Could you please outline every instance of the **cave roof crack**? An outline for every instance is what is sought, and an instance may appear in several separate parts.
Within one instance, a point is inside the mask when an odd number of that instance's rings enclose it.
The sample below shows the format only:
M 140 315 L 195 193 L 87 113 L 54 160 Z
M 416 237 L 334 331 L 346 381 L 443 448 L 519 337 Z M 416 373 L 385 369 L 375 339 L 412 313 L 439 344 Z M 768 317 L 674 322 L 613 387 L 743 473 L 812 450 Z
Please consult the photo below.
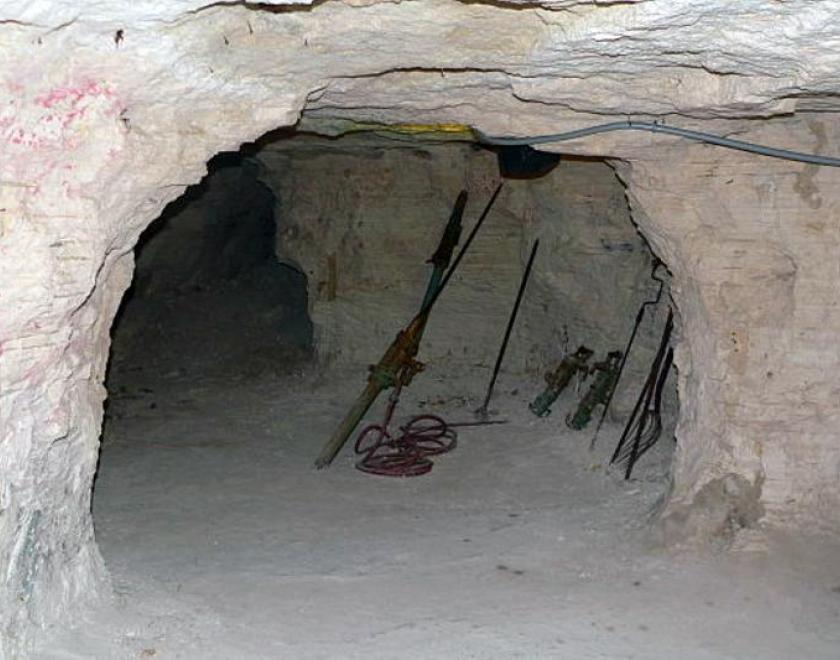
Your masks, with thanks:
M 528 79 L 533 78 L 537 79 L 543 77 L 539 75 L 535 76 L 519 73 L 500 67 L 442 67 L 409 66 L 405 67 L 391 67 L 374 72 L 354 74 L 336 75 L 331 78 L 335 80 L 346 79 L 360 79 L 384 77 L 390 75 L 402 73 L 425 73 L 432 74 L 439 73 L 442 77 L 446 74 L 495 73 L 516 78 Z
M 392 111 L 399 107 L 399 104 L 389 105 L 348 105 L 326 104 L 310 107 L 304 109 L 304 112 L 315 112 L 322 113 L 330 111 L 345 112 L 372 110 Z M 472 103 L 462 103 L 442 104 L 424 107 L 413 105 L 409 108 L 413 112 L 430 112 L 438 110 L 446 110 L 473 106 Z M 343 118 L 336 115 L 336 118 Z

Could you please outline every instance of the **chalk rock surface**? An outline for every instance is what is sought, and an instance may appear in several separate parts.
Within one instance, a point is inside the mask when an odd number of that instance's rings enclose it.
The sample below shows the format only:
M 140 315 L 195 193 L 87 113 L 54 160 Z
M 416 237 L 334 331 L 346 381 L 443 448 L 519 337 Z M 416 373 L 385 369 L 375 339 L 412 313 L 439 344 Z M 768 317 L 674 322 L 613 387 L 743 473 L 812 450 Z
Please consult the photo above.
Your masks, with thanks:
M 132 249 L 142 229 L 203 173 L 209 157 L 302 119 L 302 125 L 338 129 L 348 121 L 467 124 L 491 135 L 530 135 L 632 116 L 759 139 L 806 151 L 839 152 L 836 114 L 840 89 L 840 2 L 710 1 L 488 3 L 333 1 L 313 5 L 146 0 L 128 3 L 11 0 L 0 7 L 0 141 L 0 543 L 2 650 L 12 654 L 27 644 L 34 625 L 47 625 L 98 592 L 105 575 L 95 544 L 90 516 L 90 488 L 96 464 L 110 323 L 132 274 Z M 561 149 L 617 159 L 640 227 L 673 270 L 684 341 L 678 354 L 683 408 L 671 519 L 710 533 L 753 523 L 763 515 L 775 523 L 837 529 L 840 497 L 837 443 L 837 246 L 836 171 L 739 155 L 646 134 L 625 134 L 557 146 Z M 717 524 L 685 523 L 709 519 L 690 512 L 712 510 Z

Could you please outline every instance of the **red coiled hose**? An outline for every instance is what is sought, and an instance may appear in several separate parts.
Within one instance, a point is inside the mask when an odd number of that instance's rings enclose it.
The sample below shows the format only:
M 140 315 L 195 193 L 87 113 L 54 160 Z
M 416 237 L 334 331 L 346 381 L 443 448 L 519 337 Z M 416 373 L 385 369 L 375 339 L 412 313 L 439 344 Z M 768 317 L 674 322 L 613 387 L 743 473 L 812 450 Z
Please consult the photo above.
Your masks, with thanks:
M 370 424 L 362 430 L 355 443 L 355 453 L 362 456 L 355 466 L 361 471 L 381 476 L 402 477 L 419 476 L 427 473 L 433 468 L 433 463 L 428 457 L 447 453 L 457 446 L 457 434 L 441 417 L 426 414 L 413 417 L 404 426 L 400 427 L 401 434 L 395 438 L 388 431 L 387 422 L 391 415 L 386 415 L 386 424 Z

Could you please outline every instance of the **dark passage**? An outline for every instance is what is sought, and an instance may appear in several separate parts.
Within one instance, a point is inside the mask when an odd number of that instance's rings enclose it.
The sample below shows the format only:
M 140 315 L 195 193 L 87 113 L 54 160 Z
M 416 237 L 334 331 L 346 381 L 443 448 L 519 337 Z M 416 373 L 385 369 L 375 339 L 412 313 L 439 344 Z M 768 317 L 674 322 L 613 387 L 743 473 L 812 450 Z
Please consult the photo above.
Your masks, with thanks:
M 113 330 L 113 349 L 107 384 L 112 399 L 136 396 L 138 387 L 159 379 L 256 377 L 266 371 L 285 374 L 310 356 L 312 345 L 312 326 L 307 313 L 307 278 L 295 268 L 280 263 L 275 256 L 275 196 L 257 177 L 257 165 L 238 154 L 220 154 L 209 163 L 209 175 L 168 207 L 154 225 L 144 234 L 137 250 L 137 268 L 132 288 L 126 296 Z

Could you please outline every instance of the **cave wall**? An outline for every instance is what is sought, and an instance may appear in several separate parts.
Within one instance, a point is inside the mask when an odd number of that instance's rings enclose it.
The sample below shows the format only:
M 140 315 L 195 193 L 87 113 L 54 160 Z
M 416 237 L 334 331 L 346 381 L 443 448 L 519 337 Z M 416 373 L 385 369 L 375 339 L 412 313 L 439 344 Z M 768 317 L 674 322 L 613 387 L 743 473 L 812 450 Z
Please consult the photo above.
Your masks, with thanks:
M 840 366 L 840 221 L 840 170 L 694 146 L 689 155 L 669 144 L 660 147 L 619 170 L 629 187 L 631 206 L 657 251 L 674 267 L 674 294 L 686 329 L 676 357 L 680 368 L 681 409 L 678 437 L 692 439 L 678 444 L 674 468 L 675 487 L 664 516 L 666 535 L 725 536 L 760 519 L 767 524 L 827 534 L 840 527 L 840 391 L 836 375 Z M 814 153 L 838 153 L 840 126 L 835 118 L 815 115 L 753 126 L 741 137 L 763 144 L 797 144 Z
M 322 364 L 334 368 L 363 366 L 376 361 L 395 334 L 419 308 L 431 267 L 425 263 L 434 251 L 460 189 L 469 190 L 470 197 L 464 217 L 464 239 L 500 180 L 496 153 L 469 144 L 424 142 L 420 139 L 348 136 L 336 140 L 301 136 L 268 144 L 258 155 L 264 166 L 262 179 L 277 191 L 278 257 L 301 268 L 309 278 L 316 351 Z M 555 366 L 566 350 L 586 343 L 601 360 L 609 350 L 623 350 L 640 302 L 657 290 L 650 280 L 651 254 L 631 220 L 624 190 L 611 168 L 602 162 L 575 159 L 563 161 L 543 178 L 507 180 L 493 209 L 452 283 L 434 310 L 419 356 L 433 369 L 473 372 L 483 385 L 492 366 L 531 246 L 536 238 L 542 242 L 506 358 L 505 370 L 533 375 L 535 392 L 541 387 L 541 373 Z M 631 406 L 662 329 L 660 323 L 643 323 L 618 403 L 620 410 Z
M 553 0 L 542 3 L 328 2 L 289 7 L 273 0 L 257 4 L 146 0 L 122 3 L 11 0 L 0 8 L 0 68 L 5 101 L 0 108 L 0 429 L 0 601 L 2 650 L 9 655 L 26 646 L 36 628 L 65 618 L 107 587 L 90 519 L 90 489 L 96 463 L 111 322 L 133 272 L 132 250 L 141 232 L 173 200 L 204 175 L 209 158 L 307 116 L 318 121 L 454 122 L 473 126 L 491 135 L 531 135 L 631 117 L 657 118 L 682 127 L 759 137 L 782 147 L 838 154 L 840 13 L 838 3 L 664 0 L 624 3 Z M 662 136 L 637 133 L 565 143 L 558 150 L 620 160 L 639 224 L 674 271 L 674 296 L 683 316 L 683 346 L 678 355 L 683 410 L 673 498 L 682 507 L 723 510 L 723 519 L 755 519 L 740 514 L 737 498 L 699 496 L 727 472 L 757 484 L 756 465 L 766 472 L 757 503 L 772 502 L 771 519 L 789 528 L 838 530 L 835 446 L 838 378 L 832 345 L 836 324 L 836 225 L 831 202 L 837 172 L 821 169 L 812 176 L 823 201 L 821 247 L 811 240 L 808 165 L 770 167 L 766 159 L 748 160 L 766 180 L 746 176 L 709 203 L 682 204 L 669 195 L 670 186 L 716 195 L 727 179 L 712 183 L 732 155 Z M 771 234 L 774 251 L 797 245 L 793 313 L 775 328 L 749 329 L 751 350 L 728 362 L 733 329 L 754 323 L 733 305 L 711 305 L 702 297 L 727 281 L 749 292 L 761 287 L 739 267 L 741 256 L 724 251 L 727 233 L 709 249 L 689 227 L 716 227 L 719 214 L 743 240 L 764 242 L 767 217 L 795 218 Z M 766 360 L 785 365 L 774 382 L 721 424 L 717 419 L 729 394 L 752 392 Z M 671 169 L 661 177 L 632 177 L 659 158 Z M 797 419 L 800 406 L 811 411 L 801 422 L 767 430 L 769 419 Z M 814 110 L 827 131 L 821 141 L 806 126 Z M 763 277 L 772 270 L 757 259 L 751 269 Z M 674 206 L 656 213 L 659 195 Z M 693 281 L 693 277 L 721 278 L 718 284 Z M 750 132 L 760 122 L 769 132 Z

